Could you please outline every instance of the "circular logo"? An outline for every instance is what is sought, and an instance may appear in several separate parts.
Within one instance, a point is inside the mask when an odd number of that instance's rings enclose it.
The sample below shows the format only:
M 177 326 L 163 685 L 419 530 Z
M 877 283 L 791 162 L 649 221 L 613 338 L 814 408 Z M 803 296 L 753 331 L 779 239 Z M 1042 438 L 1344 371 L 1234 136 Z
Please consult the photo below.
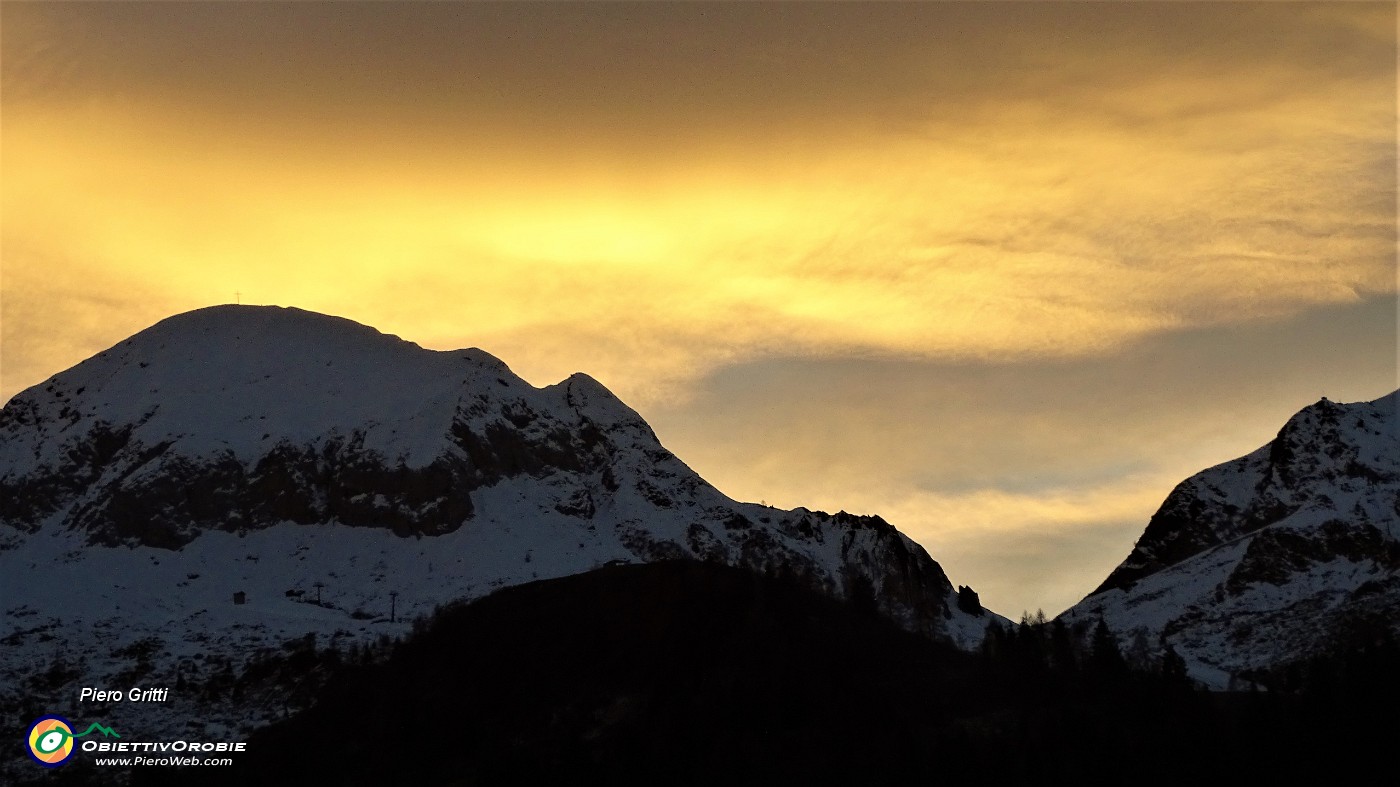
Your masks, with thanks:
M 44 767 L 57 767 L 67 761 L 74 751 L 74 743 L 71 723 L 61 717 L 55 716 L 44 716 L 34 722 L 30 727 L 27 739 L 30 755 Z

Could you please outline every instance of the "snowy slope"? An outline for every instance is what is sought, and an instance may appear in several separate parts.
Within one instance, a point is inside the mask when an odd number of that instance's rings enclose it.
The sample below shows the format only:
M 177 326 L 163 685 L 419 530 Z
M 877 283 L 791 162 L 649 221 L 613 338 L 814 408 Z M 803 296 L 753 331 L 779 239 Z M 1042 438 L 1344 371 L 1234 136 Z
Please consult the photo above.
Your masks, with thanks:
M 78 686 L 198 685 L 310 633 L 319 647 L 343 647 L 403 633 L 412 620 L 449 601 L 479 597 L 503 586 L 586 571 L 611 562 L 692 557 L 788 576 L 840 598 L 869 583 L 884 613 L 916 631 L 974 648 L 994 615 L 960 612 L 952 584 L 924 549 L 878 518 L 774 508 L 730 500 L 663 448 L 642 418 L 586 374 L 537 390 L 481 350 L 434 352 L 346 320 L 292 309 L 224 306 L 175 316 L 13 398 L 0 416 L 0 705 L 85 713 L 72 702 Z M 282 712 L 276 697 L 210 701 L 192 688 L 158 710 L 127 704 L 103 707 L 108 722 L 173 734 L 190 718 L 212 731 L 244 731 Z
M 1254 672 L 1323 653 L 1361 621 L 1388 620 L 1400 630 L 1400 423 L 1396 416 L 1397 392 L 1371 402 L 1337 404 L 1324 399 L 1294 415 L 1270 443 L 1248 455 L 1203 471 L 1178 485 L 1152 519 L 1130 555 L 1095 592 L 1064 614 L 1070 620 L 1103 618 L 1125 642 L 1142 636 L 1157 647 L 1169 642 L 1186 658 L 1196 678 L 1222 689 Z

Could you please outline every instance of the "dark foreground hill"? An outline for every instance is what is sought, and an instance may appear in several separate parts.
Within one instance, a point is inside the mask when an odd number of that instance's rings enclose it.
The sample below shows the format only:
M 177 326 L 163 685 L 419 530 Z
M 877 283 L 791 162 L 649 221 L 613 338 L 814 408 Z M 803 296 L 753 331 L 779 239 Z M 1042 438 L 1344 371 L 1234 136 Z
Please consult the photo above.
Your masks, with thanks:
M 791 583 L 709 563 L 669 562 L 613 568 L 506 589 L 475 603 L 447 610 L 374 666 L 341 665 L 311 710 L 255 734 L 233 768 L 136 769 L 136 784 L 484 785 L 489 784 L 798 784 L 1025 783 L 1115 779 L 1145 784 L 1209 776 L 1249 785 L 1311 777 L 1361 784 L 1371 764 L 1384 765 L 1395 730 L 1396 680 L 1383 666 L 1397 653 L 1393 642 L 1379 643 L 1362 657 L 1315 665 L 1316 681 L 1294 695 L 1195 692 L 1179 676 L 1129 672 L 1106 634 L 1094 646 L 1082 645 L 1062 625 L 1027 626 L 993 636 L 989 653 L 975 655 L 911 635 L 877 616 L 868 602 L 841 603 Z

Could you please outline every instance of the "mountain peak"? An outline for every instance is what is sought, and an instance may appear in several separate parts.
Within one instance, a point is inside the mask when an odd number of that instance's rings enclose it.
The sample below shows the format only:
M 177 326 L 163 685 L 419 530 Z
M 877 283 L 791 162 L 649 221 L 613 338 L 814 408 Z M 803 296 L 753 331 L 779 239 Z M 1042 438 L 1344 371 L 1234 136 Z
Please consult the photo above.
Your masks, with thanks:
M 632 426 L 641 425 L 649 430 L 641 416 L 594 378 L 582 372 L 576 372 L 557 385 L 562 388 L 565 403 L 581 416 L 603 427 Z
M 172 315 L 159 321 L 136 335 L 167 330 L 185 331 L 207 329 L 250 328 L 262 326 L 317 327 L 381 335 L 386 335 L 373 328 L 350 319 L 295 307 L 271 305 L 218 304 Z
M 467 389 L 484 387 L 489 380 L 518 393 L 534 390 L 498 360 L 481 350 L 433 351 L 350 320 L 294 308 L 226 305 L 200 309 L 170 317 L 12 399 L 0 421 L 27 421 L 39 427 L 29 434 L 0 435 L 0 459 L 8 448 L 49 460 L 72 438 L 96 428 L 123 429 L 146 445 L 165 445 L 186 456 L 203 457 L 227 453 L 243 461 L 256 459 L 280 441 L 303 444 L 331 434 L 362 433 L 372 449 L 418 466 L 432 461 Z
M 536 389 L 482 350 L 432 351 L 355 322 L 297 309 L 261 306 L 217 306 L 171 317 L 18 395 L 0 413 L 0 556 L 60 542 L 74 554 L 102 555 L 111 546 L 158 551 L 157 561 L 224 560 L 230 534 L 278 550 L 308 550 L 314 532 L 317 548 L 344 553 L 331 542 L 375 544 L 395 571 L 337 565 L 335 574 L 358 577 L 348 598 L 362 606 L 393 576 L 405 598 L 421 596 L 423 605 L 482 594 L 499 586 L 586 571 L 610 561 L 705 560 L 799 578 L 815 589 L 840 597 L 863 578 L 884 594 L 885 612 L 909 628 L 974 646 L 987 621 L 949 608 L 956 595 L 938 563 L 892 528 L 859 518 L 781 511 L 728 499 L 663 447 L 643 418 L 590 376 L 579 372 L 554 385 Z M 269 582 L 294 584 L 329 567 L 302 572 L 293 563 Z M 434 538 L 433 557 L 401 542 Z
M 1321 652 L 1340 636 L 1347 620 L 1374 615 L 1400 620 L 1400 420 L 1396 413 L 1397 391 L 1374 400 L 1345 404 L 1323 398 L 1292 415 L 1271 442 L 1246 456 L 1207 469 L 1178 484 L 1154 515 L 1131 552 L 1098 589 L 1066 614 L 1073 618 L 1105 617 L 1121 636 L 1144 634 L 1147 640 L 1169 642 L 1194 661 L 1196 676 L 1223 687 L 1231 674 L 1265 669 Z

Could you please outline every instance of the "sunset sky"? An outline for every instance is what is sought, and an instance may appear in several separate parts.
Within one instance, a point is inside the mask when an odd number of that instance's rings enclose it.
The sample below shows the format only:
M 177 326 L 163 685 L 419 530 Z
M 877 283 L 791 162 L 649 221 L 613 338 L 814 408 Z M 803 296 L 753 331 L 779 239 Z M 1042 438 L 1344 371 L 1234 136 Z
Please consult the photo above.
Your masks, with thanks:
M 1369 400 L 1396 388 L 1396 11 L 1393 3 L 410 4 L 4 3 L 0 16 L 0 401 L 170 314 L 231 301 L 295 306 L 349 317 L 435 349 L 481 346 L 538 386 L 586 370 L 638 410 L 682 459 L 734 498 L 881 515 L 925 545 L 952 577 L 1001 613 L 1058 612 L 1092 590 L 1122 558 L 1176 481 L 1266 443 L 1292 412 L 1318 399 Z

